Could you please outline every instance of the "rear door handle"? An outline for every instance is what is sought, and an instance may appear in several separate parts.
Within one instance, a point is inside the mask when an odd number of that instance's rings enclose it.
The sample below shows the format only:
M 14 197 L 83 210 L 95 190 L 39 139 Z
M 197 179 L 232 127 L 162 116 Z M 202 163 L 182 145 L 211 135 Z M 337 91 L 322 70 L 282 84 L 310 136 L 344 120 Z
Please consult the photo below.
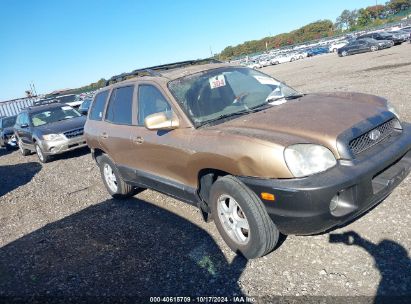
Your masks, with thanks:
M 138 144 L 142 144 L 144 142 L 144 138 L 139 136 L 137 137 L 133 137 L 132 139 L 133 143 Z
M 108 134 L 105 132 L 103 133 L 99 136 L 103 139 L 107 139 L 108 138 Z

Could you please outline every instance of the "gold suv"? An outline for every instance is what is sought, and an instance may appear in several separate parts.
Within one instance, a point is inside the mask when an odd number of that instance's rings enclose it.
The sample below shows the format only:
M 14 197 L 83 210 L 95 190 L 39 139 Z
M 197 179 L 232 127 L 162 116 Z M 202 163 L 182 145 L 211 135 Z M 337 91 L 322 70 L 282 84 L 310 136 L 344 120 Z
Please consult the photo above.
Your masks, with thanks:
M 132 196 L 141 188 L 153 189 L 199 207 L 205 219 L 213 219 L 221 235 L 231 249 L 249 258 L 261 257 L 274 249 L 280 234 L 311 234 L 323 232 L 352 220 L 365 212 L 384 199 L 411 171 L 411 124 L 400 122 L 399 117 L 389 102 L 381 97 L 357 93 L 334 93 L 302 94 L 270 76 L 249 68 L 229 64 L 189 61 L 139 70 L 113 77 L 94 98 L 85 127 L 86 140 L 101 171 L 102 178 L 109 193 L 117 199 Z

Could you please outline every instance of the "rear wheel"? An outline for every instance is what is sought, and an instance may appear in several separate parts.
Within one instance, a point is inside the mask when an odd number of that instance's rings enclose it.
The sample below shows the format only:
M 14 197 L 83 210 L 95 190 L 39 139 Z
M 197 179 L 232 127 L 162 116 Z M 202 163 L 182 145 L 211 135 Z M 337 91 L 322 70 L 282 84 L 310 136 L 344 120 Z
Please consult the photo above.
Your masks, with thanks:
M 249 259 L 261 257 L 273 250 L 278 241 L 279 231 L 268 215 L 261 201 L 254 192 L 233 176 L 226 176 L 219 179 L 212 185 L 210 195 L 210 203 L 215 223 L 222 237 L 229 247 L 235 252 L 240 253 Z
M 24 156 L 28 156 L 30 154 L 30 150 L 24 148 L 23 145 L 22 141 L 19 137 L 18 142 L 18 144 L 20 153 Z
M 371 46 L 370 50 L 373 52 L 378 50 L 378 47 L 376 46 Z
M 98 162 L 102 178 L 107 190 L 112 197 L 121 199 L 130 197 L 138 193 L 138 189 L 130 185 L 125 182 L 122 178 L 117 168 L 110 158 L 105 155 L 100 155 L 98 161 Z

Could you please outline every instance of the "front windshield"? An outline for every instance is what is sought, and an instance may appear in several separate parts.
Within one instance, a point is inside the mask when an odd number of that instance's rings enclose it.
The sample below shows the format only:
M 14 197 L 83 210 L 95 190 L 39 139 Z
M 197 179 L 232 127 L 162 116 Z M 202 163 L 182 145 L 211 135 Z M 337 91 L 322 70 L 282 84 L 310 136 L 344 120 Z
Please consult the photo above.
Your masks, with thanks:
M 283 103 L 288 97 L 295 96 L 301 96 L 298 92 L 275 79 L 267 75 L 249 68 L 235 67 L 225 67 L 194 74 L 169 82 L 169 89 L 197 127 L 207 122 L 239 113 L 244 113 L 265 105 L 274 105 Z
M 31 115 L 31 120 L 34 127 L 35 127 L 52 123 L 77 117 L 81 117 L 81 114 L 71 107 L 69 106 L 63 106 L 61 107 L 53 108 L 38 112 Z
M 9 117 L 5 118 L 2 119 L 1 127 L 4 128 L 9 128 L 14 126 L 16 119 L 16 118 L 14 115 L 13 117 Z

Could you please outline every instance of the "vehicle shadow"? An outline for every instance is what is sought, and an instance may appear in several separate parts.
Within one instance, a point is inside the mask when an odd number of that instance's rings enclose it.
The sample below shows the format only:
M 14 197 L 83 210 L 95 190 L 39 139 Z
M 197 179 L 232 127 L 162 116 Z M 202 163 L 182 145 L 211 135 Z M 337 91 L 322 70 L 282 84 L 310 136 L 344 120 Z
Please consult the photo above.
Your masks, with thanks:
M 5 246 L 0 249 L 0 299 L 28 299 L 53 300 L 56 296 L 60 299 L 90 300 L 114 299 L 141 300 L 141 297 L 158 296 L 218 296 L 243 295 L 238 281 L 248 261 L 238 254 L 230 264 L 210 235 L 202 229 L 182 217 L 139 199 L 132 198 L 126 201 L 108 200 L 48 225 L 21 238 Z
M 56 161 L 58 160 L 75 158 L 84 156 L 85 155 L 90 154 L 90 149 L 87 147 L 83 147 L 78 149 L 66 152 L 61 154 L 55 155 L 53 156 L 52 161 Z
M 5 156 L 14 152 L 17 149 L 7 149 L 3 147 L 0 147 L 0 157 L 3 156 Z
M 30 162 L 26 163 L 23 163 L 11 165 L 0 165 L 0 197 L 13 190 L 31 181 L 32 178 L 40 171 L 42 167 L 39 163 L 35 162 Z
M 409 257 L 408 251 L 401 245 L 391 240 L 384 239 L 380 243 L 375 244 L 362 237 L 354 231 L 350 231 L 342 234 L 330 234 L 329 239 L 330 243 L 343 243 L 347 245 L 354 245 L 362 248 L 374 258 L 375 266 L 380 272 L 381 278 L 374 302 L 375 303 L 395 303 L 407 299 L 411 299 L 411 260 Z

